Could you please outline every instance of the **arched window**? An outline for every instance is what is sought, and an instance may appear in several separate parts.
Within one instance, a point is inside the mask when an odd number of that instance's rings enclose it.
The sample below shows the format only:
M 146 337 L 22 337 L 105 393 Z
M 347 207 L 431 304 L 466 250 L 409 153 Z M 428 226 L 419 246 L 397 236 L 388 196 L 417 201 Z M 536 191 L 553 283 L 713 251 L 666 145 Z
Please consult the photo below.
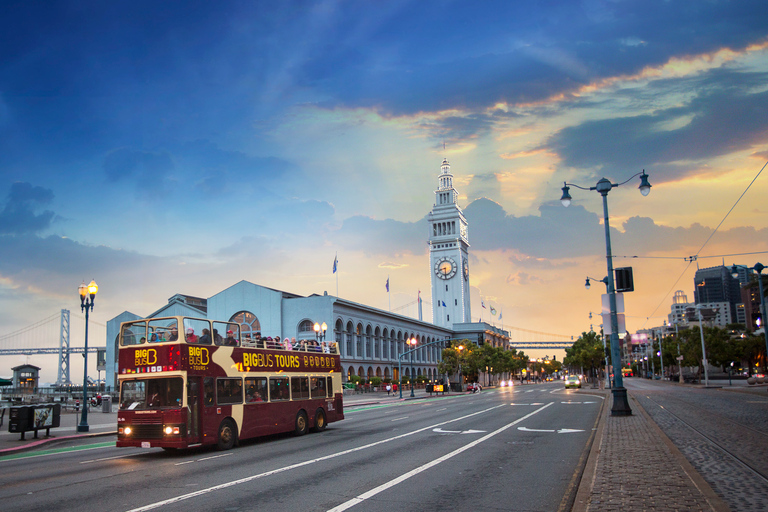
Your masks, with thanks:
M 343 322 L 339 319 L 335 322 L 334 334 L 334 338 L 336 342 L 339 352 L 344 351 L 342 355 L 346 357 L 348 354 L 346 351 L 346 347 L 342 344 Z
M 299 323 L 298 330 L 298 336 L 305 339 L 309 336 L 314 336 L 314 331 L 313 327 L 314 325 L 311 320 L 306 319 Z
M 231 317 L 229 321 L 240 325 L 241 335 L 244 339 L 253 339 L 256 333 L 261 331 L 260 323 L 255 315 L 247 311 L 240 311 Z
M 355 357 L 355 354 L 353 350 L 353 338 L 352 340 L 354 328 L 351 321 L 347 323 L 346 335 L 347 357 Z
M 371 358 L 374 354 L 372 347 L 372 329 L 369 324 L 366 329 L 366 337 L 365 341 L 366 347 L 366 351 L 365 356 Z
M 356 357 L 361 358 L 367 356 L 363 351 L 363 331 L 362 324 L 358 324 L 355 331 L 356 341 L 356 348 L 357 350 Z M 360 377 L 365 376 L 361 374 Z

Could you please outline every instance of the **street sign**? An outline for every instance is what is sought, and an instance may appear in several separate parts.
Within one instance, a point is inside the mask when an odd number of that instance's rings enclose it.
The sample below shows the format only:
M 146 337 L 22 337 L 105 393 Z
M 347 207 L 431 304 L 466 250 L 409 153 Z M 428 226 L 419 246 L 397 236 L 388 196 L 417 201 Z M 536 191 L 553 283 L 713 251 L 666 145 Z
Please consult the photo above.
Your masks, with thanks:
M 612 329 L 611 324 L 610 313 L 602 313 L 603 322 L 603 326 L 604 334 L 608 335 L 612 334 Z M 625 318 L 625 314 L 621 313 L 617 314 L 618 326 L 618 333 L 622 333 L 626 331 Z
M 616 293 L 616 313 L 625 313 L 624 304 L 624 297 L 622 293 Z M 609 294 L 601 294 L 602 308 L 602 313 L 604 314 L 610 312 Z

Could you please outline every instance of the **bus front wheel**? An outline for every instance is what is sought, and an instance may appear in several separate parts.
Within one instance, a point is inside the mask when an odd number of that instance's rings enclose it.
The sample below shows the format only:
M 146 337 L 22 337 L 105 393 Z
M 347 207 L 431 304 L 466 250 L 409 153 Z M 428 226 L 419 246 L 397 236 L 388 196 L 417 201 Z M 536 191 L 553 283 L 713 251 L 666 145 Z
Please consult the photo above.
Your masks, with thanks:
M 319 432 L 324 431 L 327 425 L 325 414 L 323 409 L 319 408 L 316 412 L 315 419 L 315 424 L 314 431 Z
M 225 419 L 221 424 L 219 428 L 217 445 L 219 450 L 229 450 L 236 444 L 236 431 L 235 426 L 231 420 Z
M 296 415 L 295 426 L 295 434 L 298 436 L 302 436 L 308 432 L 308 420 L 306 412 L 301 411 Z

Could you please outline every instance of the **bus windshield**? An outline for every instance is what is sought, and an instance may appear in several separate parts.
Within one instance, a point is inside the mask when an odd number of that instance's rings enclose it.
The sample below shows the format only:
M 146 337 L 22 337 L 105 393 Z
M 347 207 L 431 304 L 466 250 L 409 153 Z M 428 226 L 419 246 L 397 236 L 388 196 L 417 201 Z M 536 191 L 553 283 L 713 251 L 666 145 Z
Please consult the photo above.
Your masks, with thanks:
M 120 410 L 138 410 L 155 409 L 165 407 L 180 407 L 182 403 L 183 380 L 179 377 L 168 378 L 127 380 L 121 383 L 120 394 Z

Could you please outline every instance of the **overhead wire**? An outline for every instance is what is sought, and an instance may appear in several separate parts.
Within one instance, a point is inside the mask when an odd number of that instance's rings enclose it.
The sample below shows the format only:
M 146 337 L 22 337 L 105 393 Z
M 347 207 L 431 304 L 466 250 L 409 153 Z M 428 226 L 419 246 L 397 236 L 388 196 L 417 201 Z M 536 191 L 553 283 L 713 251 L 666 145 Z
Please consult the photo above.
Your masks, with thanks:
M 701 247 L 696 253 L 696 254 L 687 258 L 688 263 L 683 271 L 675 281 L 660 302 L 647 318 L 650 319 L 667 299 L 669 295 L 683 276 L 686 273 L 692 262 L 697 260 L 701 252 L 706 246 L 728 217 L 758 178 L 761 174 L 768 164 L 768 160 L 766 162 L 726 214 Z M 647 319 L 642 326 L 644 328 L 648 321 Z M 705 256 L 704 258 L 717 257 L 715 256 Z M 753 254 L 761 254 L 759 253 L 750 253 Z

